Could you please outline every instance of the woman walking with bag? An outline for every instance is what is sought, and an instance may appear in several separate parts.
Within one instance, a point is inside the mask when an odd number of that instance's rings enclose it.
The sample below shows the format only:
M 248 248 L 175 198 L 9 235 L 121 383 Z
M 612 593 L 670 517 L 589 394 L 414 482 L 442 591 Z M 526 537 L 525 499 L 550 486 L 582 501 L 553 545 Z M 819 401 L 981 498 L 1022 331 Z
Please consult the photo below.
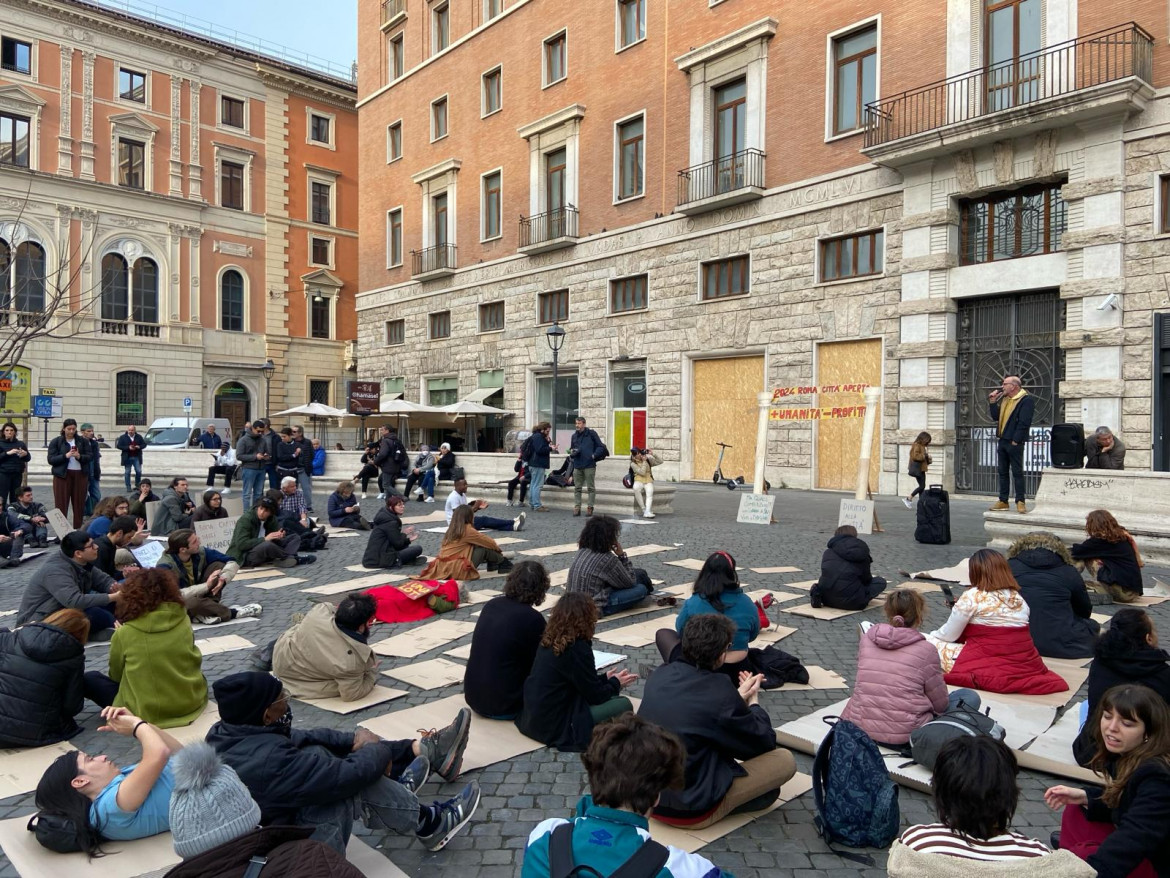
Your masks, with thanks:
M 916 479 L 917 487 L 911 494 L 903 498 L 903 503 L 908 509 L 913 507 L 913 501 L 914 497 L 922 494 L 925 489 L 925 476 L 932 459 L 926 448 L 931 444 L 932 438 L 928 432 L 922 431 L 910 448 L 910 459 L 907 474 Z

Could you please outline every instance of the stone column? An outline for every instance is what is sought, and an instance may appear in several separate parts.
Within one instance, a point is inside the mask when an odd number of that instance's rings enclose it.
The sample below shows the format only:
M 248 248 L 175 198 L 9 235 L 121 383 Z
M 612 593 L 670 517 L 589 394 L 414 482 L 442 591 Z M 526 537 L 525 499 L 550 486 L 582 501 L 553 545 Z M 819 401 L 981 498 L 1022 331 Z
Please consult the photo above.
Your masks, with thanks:
M 81 52 L 83 61 L 82 125 L 81 160 L 80 178 L 91 181 L 96 180 L 95 167 L 95 149 L 93 123 L 94 75 L 95 52 L 83 49 Z
M 58 140 L 58 159 L 57 174 L 72 177 L 73 140 L 71 135 L 72 125 L 72 69 L 73 47 L 60 45 L 60 120 Z

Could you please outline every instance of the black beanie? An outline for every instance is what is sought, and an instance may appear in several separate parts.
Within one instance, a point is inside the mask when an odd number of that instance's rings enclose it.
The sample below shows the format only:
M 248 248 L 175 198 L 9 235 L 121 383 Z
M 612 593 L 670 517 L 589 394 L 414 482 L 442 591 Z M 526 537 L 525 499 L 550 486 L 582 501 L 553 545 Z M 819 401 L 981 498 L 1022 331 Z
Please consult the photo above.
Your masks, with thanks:
M 242 672 L 227 676 L 213 683 L 212 688 L 222 720 L 232 724 L 263 725 L 263 716 L 268 707 L 279 699 L 284 687 L 278 678 L 270 674 L 259 672 Z

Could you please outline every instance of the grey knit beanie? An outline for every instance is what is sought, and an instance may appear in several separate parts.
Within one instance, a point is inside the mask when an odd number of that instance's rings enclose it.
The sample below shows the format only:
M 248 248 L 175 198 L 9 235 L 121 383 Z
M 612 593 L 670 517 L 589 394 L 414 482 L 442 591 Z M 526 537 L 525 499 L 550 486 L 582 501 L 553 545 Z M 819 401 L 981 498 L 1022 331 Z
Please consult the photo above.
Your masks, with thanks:
M 259 825 L 261 817 L 259 807 L 251 797 L 247 788 L 231 768 L 222 764 L 214 749 L 205 742 L 201 741 L 184 746 L 171 760 L 174 782 L 169 811 L 175 853 L 186 860 L 247 834 Z

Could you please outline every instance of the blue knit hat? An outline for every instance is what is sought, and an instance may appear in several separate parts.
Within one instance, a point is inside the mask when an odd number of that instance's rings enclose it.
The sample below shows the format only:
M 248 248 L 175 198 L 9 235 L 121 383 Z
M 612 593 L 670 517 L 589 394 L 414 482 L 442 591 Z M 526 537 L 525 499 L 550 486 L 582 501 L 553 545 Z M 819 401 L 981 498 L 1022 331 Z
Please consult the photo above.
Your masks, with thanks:
M 183 747 L 171 760 L 174 782 L 169 809 L 169 817 L 175 853 L 184 859 L 189 859 L 249 833 L 259 825 L 261 817 L 260 810 L 247 788 L 233 770 L 221 762 L 214 749 L 203 740 Z

